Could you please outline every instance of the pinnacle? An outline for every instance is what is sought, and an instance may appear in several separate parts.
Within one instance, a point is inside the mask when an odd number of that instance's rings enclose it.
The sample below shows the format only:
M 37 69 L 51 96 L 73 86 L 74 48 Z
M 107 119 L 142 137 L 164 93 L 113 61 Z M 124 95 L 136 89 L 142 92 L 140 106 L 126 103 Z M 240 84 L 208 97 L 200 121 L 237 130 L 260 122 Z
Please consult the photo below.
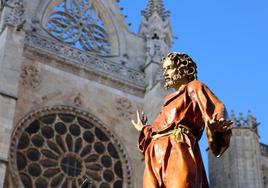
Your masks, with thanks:
M 244 113 L 239 113 L 239 115 L 240 116 L 236 117 L 234 111 L 231 111 L 231 119 L 234 123 L 234 127 L 238 127 L 251 128 L 255 129 L 259 124 L 256 119 L 252 114 L 251 111 L 248 111 L 248 114 L 245 118 L 243 114 Z
M 163 1 L 161 0 L 149 0 L 147 6 L 147 8 L 146 9 L 142 11 L 142 15 L 148 18 L 148 17 L 152 16 L 153 13 L 156 12 L 162 17 L 164 18 L 169 16 L 170 12 L 165 10 L 163 3 Z

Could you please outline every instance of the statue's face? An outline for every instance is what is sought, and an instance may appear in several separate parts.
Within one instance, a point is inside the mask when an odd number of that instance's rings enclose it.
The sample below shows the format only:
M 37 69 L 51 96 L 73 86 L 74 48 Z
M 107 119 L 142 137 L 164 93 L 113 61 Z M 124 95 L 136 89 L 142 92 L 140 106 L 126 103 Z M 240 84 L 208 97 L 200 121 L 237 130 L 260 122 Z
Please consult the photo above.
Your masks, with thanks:
M 173 61 L 168 58 L 166 58 L 163 63 L 163 74 L 165 81 L 165 86 L 166 88 L 170 88 L 174 87 L 175 88 L 177 84 L 176 81 L 177 81 L 179 76 L 179 72 L 177 68 L 177 66 Z

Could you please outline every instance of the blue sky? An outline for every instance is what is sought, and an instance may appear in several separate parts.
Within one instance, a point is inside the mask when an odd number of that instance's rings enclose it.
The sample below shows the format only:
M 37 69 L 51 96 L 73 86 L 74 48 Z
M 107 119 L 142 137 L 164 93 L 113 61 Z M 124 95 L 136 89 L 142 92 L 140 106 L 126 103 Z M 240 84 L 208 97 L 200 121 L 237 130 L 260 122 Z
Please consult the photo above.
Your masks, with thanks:
M 261 124 L 259 127 L 260 141 L 268 145 L 268 103 L 266 99 L 268 96 L 268 86 L 267 82 L 268 66 L 268 0 L 238 0 L 234 1 L 228 0 L 223 1 L 207 0 L 202 1 L 180 0 L 163 0 L 166 9 L 171 12 L 170 20 L 174 34 L 178 39 L 173 40 L 174 43 L 171 51 L 183 51 L 188 53 L 198 65 L 198 78 L 209 86 L 212 91 L 225 103 L 229 113 L 234 110 L 237 116 L 242 112 L 246 118 L 249 109 Z M 132 23 L 130 30 L 137 33 L 141 17 L 139 12 L 147 6 L 147 0 L 121 0 L 120 6 L 124 8 L 122 13 L 128 16 L 125 23 Z M 207 164 L 207 158 L 205 150 L 207 147 L 206 140 L 203 138 L 200 143 L 204 160 Z

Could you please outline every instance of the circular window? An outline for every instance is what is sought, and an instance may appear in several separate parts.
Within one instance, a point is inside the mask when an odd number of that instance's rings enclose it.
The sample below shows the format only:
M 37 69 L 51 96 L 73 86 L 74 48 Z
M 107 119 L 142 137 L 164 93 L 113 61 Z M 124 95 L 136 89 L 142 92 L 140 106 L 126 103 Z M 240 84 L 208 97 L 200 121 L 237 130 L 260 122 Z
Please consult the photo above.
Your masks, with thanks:
M 82 186 L 94 188 L 100 188 L 104 187 L 111 188 L 121 188 L 124 184 L 130 187 L 130 175 L 128 162 L 121 146 L 110 131 L 106 128 L 95 118 L 91 115 L 71 107 L 58 106 L 58 107 L 47 108 L 38 112 L 30 114 L 17 126 L 12 138 L 10 157 L 14 175 L 20 179 L 20 184 L 27 188 L 36 187 L 66 187 L 78 188 Z

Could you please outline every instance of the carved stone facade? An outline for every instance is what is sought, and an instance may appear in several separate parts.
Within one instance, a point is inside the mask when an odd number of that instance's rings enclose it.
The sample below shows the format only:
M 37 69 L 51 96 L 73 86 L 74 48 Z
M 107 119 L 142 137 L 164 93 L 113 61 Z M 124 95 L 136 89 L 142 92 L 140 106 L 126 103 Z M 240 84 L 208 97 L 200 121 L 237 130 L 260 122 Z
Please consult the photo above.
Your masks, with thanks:
M 131 69 L 105 58 L 97 56 L 91 53 L 80 51 L 80 50 L 67 45 L 66 44 L 36 35 L 26 35 L 25 40 L 25 46 L 29 48 L 30 51 L 32 49 L 44 55 L 48 55 L 49 54 L 56 57 L 56 58 L 61 60 L 72 65 L 93 73 L 94 74 L 98 74 L 99 77 L 106 77 L 106 79 L 112 79 L 134 89 L 143 91 L 145 83 L 144 73 L 137 70 Z
M 0 106 L 0 187 L 12 188 L 35 187 L 79 187 L 83 182 L 92 187 L 135 188 L 142 188 L 143 158 L 136 147 L 138 133 L 130 123 L 130 119 L 134 118 L 136 109 L 143 110 L 148 114 L 149 122 L 157 116 L 164 97 L 169 92 L 163 88 L 160 64 L 162 56 L 169 52 L 172 40 L 172 32 L 169 20 L 169 12 L 164 9 L 162 0 L 148 0 L 148 5 L 142 13 L 142 19 L 138 35 L 129 31 L 116 0 L 0 0 L 0 7 Z M 240 144 L 240 138 L 248 137 L 253 138 L 247 140 L 256 151 L 261 151 L 261 155 L 251 158 L 250 151 L 245 157 L 250 160 L 247 169 L 255 167 L 256 171 L 243 174 L 249 177 L 256 177 L 256 182 L 260 182 L 256 175 L 262 169 L 264 182 L 267 188 L 268 172 L 267 145 L 258 145 L 257 131 L 253 117 L 246 124 L 252 128 L 237 127 L 237 139 Z M 221 170 L 220 163 L 211 168 Z M 236 151 L 236 146 L 232 146 L 231 153 Z M 228 176 L 220 182 L 228 182 Z M 240 159 L 239 164 L 244 167 Z M 262 164 L 256 167 L 257 162 Z M 244 126 L 245 121 L 240 120 Z M 238 150 L 242 152 L 247 150 Z
M 149 90 L 146 86 L 148 72 L 144 71 L 147 57 L 146 47 L 149 39 L 130 32 L 122 14 L 116 0 L 44 0 L 40 1 L 22 0 L 2 0 L 0 6 L 1 24 L 0 37 L 0 83 L 0 119 L 0 181 L 0 187 L 16 188 L 21 187 L 69 187 L 78 188 L 82 184 L 95 188 L 140 188 L 142 184 L 143 163 L 142 156 L 136 147 L 138 133 L 129 121 L 134 118 L 136 109 L 156 109 L 149 112 L 152 119 L 156 116 L 161 102 L 164 96 L 161 78 L 155 79 Z M 153 53 L 160 54 L 166 53 L 156 47 Z M 158 102 L 144 103 L 148 98 L 153 98 Z M 168 24 L 168 16 L 164 22 Z M 159 73 L 159 61 L 157 67 Z

